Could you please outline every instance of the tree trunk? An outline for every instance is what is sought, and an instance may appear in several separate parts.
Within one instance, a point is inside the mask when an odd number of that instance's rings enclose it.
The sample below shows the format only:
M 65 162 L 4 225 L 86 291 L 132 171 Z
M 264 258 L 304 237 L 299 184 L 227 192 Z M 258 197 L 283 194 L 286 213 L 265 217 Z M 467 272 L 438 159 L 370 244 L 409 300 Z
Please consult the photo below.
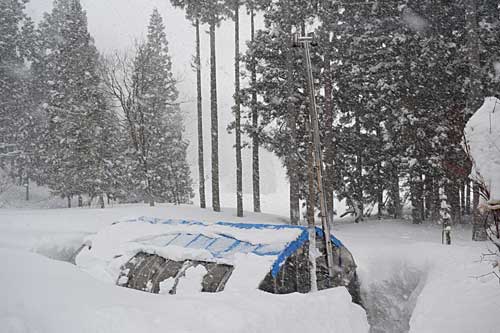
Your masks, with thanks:
M 216 50 L 216 25 L 215 21 L 211 21 L 209 30 L 210 38 L 210 48 L 211 84 L 211 129 L 212 167 L 212 204 L 214 212 L 220 212 L 219 183 L 219 169 L 218 146 L 218 119 L 217 96 Z
M 381 186 L 381 184 L 379 184 L 379 187 L 377 191 L 377 201 L 378 205 L 377 214 L 377 218 L 380 220 L 382 218 L 384 205 L 383 194 L 383 189 Z M 380 180 L 379 182 L 381 183 Z
M 382 163 L 379 159 L 377 162 L 376 170 L 377 174 L 377 217 L 379 220 L 382 218 L 384 206 L 384 185 L 382 179 Z M 380 147 L 382 147 L 384 143 L 383 144 L 382 130 L 380 126 L 378 126 L 376 132 L 377 136 L 377 140 Z
M 394 207 L 394 210 L 393 215 L 395 219 L 401 219 L 402 217 L 402 206 L 401 202 L 400 191 L 399 180 L 398 171 L 393 169 L 392 186 L 391 194 Z
M 25 181 L 25 200 L 28 201 L 30 200 L 30 179 L 29 175 L 27 175 Z
M 448 179 L 448 180 L 445 186 L 445 190 L 448 200 L 449 205 L 450 203 L 451 209 L 451 214 L 450 212 L 452 223 L 455 224 L 461 223 L 461 219 L 460 198 L 460 187 L 458 182 L 454 179 Z
M 436 222 L 440 221 L 440 207 L 441 203 L 440 194 L 440 187 L 441 183 L 438 178 L 437 176 L 433 177 L 432 188 L 432 193 L 431 197 L 432 201 L 432 206 L 431 217 L 432 221 Z
M 203 129 L 203 121 L 202 98 L 202 88 L 201 65 L 200 30 L 200 23 L 198 18 L 195 22 L 196 32 L 196 56 L 195 63 L 196 61 L 197 83 L 197 111 L 198 133 L 198 158 L 199 180 L 199 184 L 200 208 L 206 208 L 205 187 L 204 157 Z
M 432 219 L 432 213 L 434 209 L 434 191 L 433 193 L 434 187 L 434 178 L 428 175 L 425 175 L 424 186 L 424 218 L 425 220 Z
M 234 18 L 235 26 L 235 93 L 234 97 L 235 101 L 235 106 L 234 110 L 235 114 L 235 123 L 236 145 L 236 167 L 237 181 L 236 179 L 237 187 L 237 217 L 243 217 L 243 198 L 242 177 L 241 134 L 241 112 L 240 89 L 240 64 L 239 41 L 239 0 L 235 0 Z
M 363 179 L 362 170 L 363 166 L 361 146 L 360 148 L 359 145 L 356 148 L 356 166 L 355 173 L 356 177 L 355 200 L 355 204 L 359 210 L 358 216 L 356 216 L 356 222 L 363 221 L 364 217 Z M 361 126 L 359 118 L 356 110 L 355 119 L 355 131 L 359 139 L 361 136 Z
M 101 209 L 104 209 L 105 207 L 104 198 L 102 194 L 99 197 L 99 205 Z
M 252 170 L 253 192 L 253 198 L 254 212 L 261 212 L 260 201 L 260 176 L 259 153 L 259 136 L 257 131 L 259 123 L 258 119 L 257 100 L 257 93 L 253 89 L 251 99 L 252 127 L 254 131 L 252 135 Z M 251 41 L 254 42 L 255 38 L 255 15 L 253 6 L 250 7 L 251 31 Z M 255 56 L 252 54 L 251 67 L 251 82 L 253 88 L 256 84 L 256 69 Z
M 465 16 L 466 20 L 467 42 L 467 49 L 469 64 L 469 73 L 470 73 L 467 105 L 466 114 L 467 119 L 474 114 L 475 110 L 481 105 L 481 93 L 480 89 L 481 85 L 480 78 L 481 77 L 480 70 L 479 40 L 480 42 L 478 31 L 476 0 L 466 0 L 466 11 Z
M 479 186 L 475 183 L 473 183 L 473 220 L 472 241 L 484 241 L 488 238 L 484 221 L 483 222 L 484 217 L 482 217 L 479 208 Z
M 423 186 L 420 175 L 415 173 L 410 176 L 411 178 L 411 184 L 410 189 L 411 193 L 412 211 L 412 219 L 414 224 L 419 224 L 423 222 L 422 218 L 423 214 L 422 210 L 423 208 L 423 190 L 422 186 Z
M 466 207 L 466 201 L 465 197 L 466 189 L 465 181 L 461 181 L 460 186 L 460 208 L 461 216 L 465 215 Z
M 470 193 L 471 191 L 470 180 L 468 179 L 467 178 L 466 183 L 465 192 L 466 190 L 465 197 L 465 213 L 466 215 L 470 215 L 471 211 L 471 197 Z
M 67 207 L 70 208 L 72 207 L 71 196 L 67 196 Z

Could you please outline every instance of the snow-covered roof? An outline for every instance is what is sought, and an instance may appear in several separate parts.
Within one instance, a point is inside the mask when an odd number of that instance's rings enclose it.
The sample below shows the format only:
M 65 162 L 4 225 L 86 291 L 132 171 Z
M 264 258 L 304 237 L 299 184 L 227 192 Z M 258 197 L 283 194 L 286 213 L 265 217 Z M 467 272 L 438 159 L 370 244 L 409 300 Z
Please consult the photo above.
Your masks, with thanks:
M 249 272 L 258 279 L 252 282 L 254 289 L 263 278 L 270 270 L 273 276 L 277 276 L 281 266 L 289 257 L 309 239 L 308 228 L 302 226 L 219 222 L 211 224 L 195 221 L 173 220 L 164 220 L 153 218 L 141 217 L 136 219 L 118 222 L 104 229 L 87 240 L 89 247 L 80 253 L 77 259 L 77 265 L 97 276 L 111 281 L 115 281 L 122 266 L 139 252 L 155 254 L 167 259 L 179 261 L 186 260 L 195 260 L 229 264 L 235 266 L 232 282 L 239 273 L 245 276 Z M 339 247 L 343 244 L 332 235 L 332 242 Z M 316 233 L 321 236 L 323 231 L 316 227 Z
M 494 97 L 487 97 L 480 109 L 471 117 L 466 126 L 465 131 L 466 141 L 469 152 L 473 160 L 472 178 L 484 184 L 490 193 L 490 200 L 495 201 L 500 200 L 500 104 L 500 100 Z

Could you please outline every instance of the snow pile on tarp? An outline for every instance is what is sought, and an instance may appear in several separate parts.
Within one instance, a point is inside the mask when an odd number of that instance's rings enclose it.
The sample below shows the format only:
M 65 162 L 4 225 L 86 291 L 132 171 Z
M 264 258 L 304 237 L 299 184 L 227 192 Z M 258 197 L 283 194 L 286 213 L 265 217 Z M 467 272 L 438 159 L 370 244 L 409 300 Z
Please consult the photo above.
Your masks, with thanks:
M 195 221 L 173 220 L 163 220 L 154 218 L 143 217 L 116 223 L 104 229 L 97 234 L 88 238 L 86 242 L 88 246 L 76 257 L 76 265 L 98 278 L 115 283 L 122 267 L 139 252 L 157 255 L 164 258 L 176 261 L 191 260 L 211 262 L 231 265 L 236 267 L 226 288 L 256 288 L 270 270 L 275 277 L 287 258 L 291 255 L 309 239 L 308 228 L 300 226 L 261 224 L 251 224 L 220 222 L 209 224 Z M 333 235 L 332 240 L 336 246 L 343 246 Z M 321 229 L 315 231 L 321 236 Z
M 0 249 L 0 259 L 4 267 L 0 272 L 0 332 L 76 333 L 91 332 L 99 333 L 211 332 L 226 333 L 275 332 L 292 333 L 296 332 L 365 333 L 369 330 L 364 309 L 351 302 L 351 297 L 345 288 L 334 288 L 311 294 L 274 295 L 256 290 L 212 294 L 200 293 L 192 296 L 166 297 L 108 285 L 92 278 L 73 265 L 48 259 L 36 254 L 12 250 Z
M 500 100 L 494 97 L 488 97 L 482 106 L 471 118 L 468 122 L 465 129 L 466 144 L 470 155 L 473 160 L 473 168 L 471 177 L 484 185 L 490 193 L 490 202 L 500 201 Z

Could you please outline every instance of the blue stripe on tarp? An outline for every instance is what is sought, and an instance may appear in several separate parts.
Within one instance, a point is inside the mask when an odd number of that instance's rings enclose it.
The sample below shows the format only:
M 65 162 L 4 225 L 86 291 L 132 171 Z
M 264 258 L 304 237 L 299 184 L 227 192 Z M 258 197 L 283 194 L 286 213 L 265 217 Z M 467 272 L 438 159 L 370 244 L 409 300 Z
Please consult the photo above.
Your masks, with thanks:
M 207 226 L 209 225 L 202 222 L 196 221 L 183 220 L 181 221 L 170 220 L 166 220 L 160 223 L 163 224 L 171 224 L 176 223 L 184 225 L 196 225 L 203 226 Z
M 164 245 L 167 246 L 169 245 L 174 241 L 181 236 L 181 233 L 178 234 L 171 240 Z
M 274 279 L 276 278 L 282 265 L 286 260 L 289 257 L 309 239 L 309 233 L 305 227 L 304 230 L 297 239 L 289 243 L 288 245 L 278 257 L 272 266 L 271 273 Z
M 198 234 L 195 238 L 186 244 L 185 247 L 188 247 L 202 236 L 202 234 Z
M 216 242 L 219 238 L 213 238 L 213 239 L 207 246 L 206 245 L 204 249 L 208 250 L 208 248 Z
M 275 230 L 290 229 L 296 229 L 305 230 L 308 228 L 301 226 L 289 225 L 285 225 L 263 224 L 256 224 L 244 223 L 222 222 L 223 221 L 215 223 L 215 225 L 226 226 L 241 229 L 271 229 Z
M 344 246 L 342 242 L 334 236 L 332 235 L 330 235 L 331 240 L 334 245 L 339 248 Z M 324 237 L 324 233 L 322 229 L 318 227 L 315 227 L 316 231 L 316 234 L 320 237 Z
M 235 242 L 226 249 L 224 251 L 220 251 L 225 253 L 229 252 L 240 244 L 242 243 L 242 241 L 236 240 Z

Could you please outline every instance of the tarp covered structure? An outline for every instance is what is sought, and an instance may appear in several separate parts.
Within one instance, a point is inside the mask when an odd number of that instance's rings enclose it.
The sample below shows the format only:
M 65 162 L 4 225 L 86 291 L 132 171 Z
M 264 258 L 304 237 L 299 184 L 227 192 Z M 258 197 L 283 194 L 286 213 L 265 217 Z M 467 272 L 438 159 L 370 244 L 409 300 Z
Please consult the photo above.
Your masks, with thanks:
M 309 261 L 309 229 L 302 226 L 219 222 L 211 224 L 195 221 L 165 220 L 143 217 L 135 219 L 116 223 L 88 239 L 87 245 L 76 258 L 77 265 L 99 277 L 114 281 L 119 285 L 156 293 L 180 293 L 183 284 L 194 285 L 195 291 L 217 292 L 225 289 L 256 288 L 275 293 L 306 292 L 310 290 Z M 331 239 L 334 249 L 337 277 L 332 281 L 328 278 L 322 242 L 317 241 L 320 254 L 317 259 L 317 277 L 319 289 L 341 285 L 349 286 L 353 294 L 357 290 L 354 260 L 349 252 L 340 241 L 332 235 Z M 316 227 L 316 235 L 322 237 L 322 230 Z

